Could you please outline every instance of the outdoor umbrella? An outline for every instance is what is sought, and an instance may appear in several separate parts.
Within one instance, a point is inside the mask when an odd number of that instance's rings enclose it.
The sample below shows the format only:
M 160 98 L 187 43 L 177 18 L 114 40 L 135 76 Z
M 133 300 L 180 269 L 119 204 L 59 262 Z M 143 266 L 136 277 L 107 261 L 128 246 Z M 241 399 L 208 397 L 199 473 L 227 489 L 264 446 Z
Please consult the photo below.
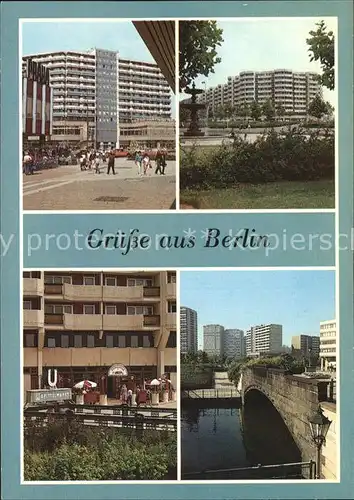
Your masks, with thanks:
M 93 388 L 97 387 L 97 384 L 94 382 L 87 380 L 83 380 L 74 385 L 74 388 L 80 389 L 89 388 Z
M 156 386 L 160 385 L 160 381 L 156 379 L 153 379 L 150 383 L 151 386 Z

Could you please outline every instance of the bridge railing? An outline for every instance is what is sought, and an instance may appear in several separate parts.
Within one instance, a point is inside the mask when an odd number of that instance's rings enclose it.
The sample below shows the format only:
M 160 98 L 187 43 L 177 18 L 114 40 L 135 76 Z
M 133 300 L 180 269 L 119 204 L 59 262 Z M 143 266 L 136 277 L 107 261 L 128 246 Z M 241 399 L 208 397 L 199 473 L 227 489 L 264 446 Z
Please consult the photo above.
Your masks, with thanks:
M 240 397 L 240 392 L 236 389 L 228 389 L 225 388 L 221 389 L 211 389 L 189 390 L 184 390 L 182 393 L 182 398 L 193 399 L 231 399 Z
M 310 462 L 289 463 L 285 464 L 265 465 L 260 465 L 251 467 L 233 468 L 228 469 L 208 470 L 192 473 L 182 473 L 182 479 L 187 480 L 194 480 L 203 479 L 207 480 L 218 479 L 226 480 L 239 479 L 252 479 L 256 480 L 273 479 L 311 479 L 315 478 L 316 472 L 316 465 L 314 461 L 308 461 Z

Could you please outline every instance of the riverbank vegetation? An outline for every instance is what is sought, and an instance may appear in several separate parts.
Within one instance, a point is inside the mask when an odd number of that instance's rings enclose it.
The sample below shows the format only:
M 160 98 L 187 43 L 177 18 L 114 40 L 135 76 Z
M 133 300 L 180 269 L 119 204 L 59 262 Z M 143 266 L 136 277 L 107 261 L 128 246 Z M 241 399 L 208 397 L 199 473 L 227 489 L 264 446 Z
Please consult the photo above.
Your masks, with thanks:
M 259 358 L 246 358 L 239 360 L 235 360 L 231 362 L 228 368 L 228 376 L 230 381 L 237 385 L 242 371 L 253 366 L 263 366 L 269 368 L 275 368 L 287 370 L 293 374 L 300 374 L 305 371 L 306 363 L 306 359 L 297 359 L 288 354 L 283 354 L 278 356 Z
M 37 427 L 33 424 L 26 425 L 24 437 L 25 450 L 24 455 L 24 480 L 29 481 L 109 480 L 158 480 L 176 478 L 177 454 L 176 433 L 161 431 L 144 431 L 142 435 L 132 429 L 94 428 L 88 428 L 74 422 L 51 422 L 45 427 Z

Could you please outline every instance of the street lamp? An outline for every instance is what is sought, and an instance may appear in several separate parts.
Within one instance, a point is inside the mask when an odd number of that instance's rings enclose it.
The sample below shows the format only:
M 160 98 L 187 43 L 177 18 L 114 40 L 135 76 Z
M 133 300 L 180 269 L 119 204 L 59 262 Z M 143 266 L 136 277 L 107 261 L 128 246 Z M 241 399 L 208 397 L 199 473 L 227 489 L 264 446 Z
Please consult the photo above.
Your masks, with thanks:
M 309 421 L 312 439 L 315 444 L 317 449 L 316 472 L 316 479 L 321 479 L 321 451 L 323 444 L 325 444 L 326 437 L 330 426 L 332 422 L 324 415 L 321 407 L 319 404 L 317 411 L 308 419 Z
M 205 96 L 206 112 L 206 128 L 208 128 L 208 118 L 209 104 L 207 102 L 207 85 L 206 81 L 203 81 L 202 83 L 204 86 Z

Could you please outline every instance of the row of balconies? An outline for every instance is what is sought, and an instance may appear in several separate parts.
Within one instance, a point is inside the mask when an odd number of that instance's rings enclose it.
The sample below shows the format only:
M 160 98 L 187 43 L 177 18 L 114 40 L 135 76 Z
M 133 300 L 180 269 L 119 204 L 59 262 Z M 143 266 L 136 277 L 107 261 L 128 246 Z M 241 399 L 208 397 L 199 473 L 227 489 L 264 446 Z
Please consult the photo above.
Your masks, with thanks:
M 24 328 L 50 328 L 62 330 L 92 331 L 107 330 L 117 331 L 146 330 L 155 330 L 163 326 L 169 329 L 176 329 L 176 313 L 167 313 L 165 325 L 161 325 L 161 319 L 160 315 L 138 315 L 80 314 L 71 314 L 67 313 L 59 314 L 45 314 L 43 310 L 35 310 L 23 309 L 23 324 Z
M 127 366 L 135 366 L 158 365 L 158 349 L 154 347 L 150 348 L 76 348 L 58 348 L 44 348 L 42 358 L 43 366 L 58 366 L 58 360 L 60 360 L 60 366 L 79 366 L 110 366 L 117 362 L 117 350 L 119 349 L 119 362 Z M 38 367 L 38 348 L 24 348 L 24 367 Z M 176 348 L 164 348 L 164 361 L 165 365 L 176 365 Z
M 59 299 L 70 301 L 85 301 L 89 300 L 102 301 L 138 301 L 146 299 L 151 299 L 160 300 L 161 291 L 160 287 L 128 286 L 111 286 L 89 285 L 74 285 L 66 283 L 62 284 L 44 284 L 42 280 L 31 278 L 23 278 L 23 295 L 28 297 L 35 296 L 40 296 L 47 295 L 54 296 Z M 166 283 L 166 299 L 176 299 L 176 283 Z

